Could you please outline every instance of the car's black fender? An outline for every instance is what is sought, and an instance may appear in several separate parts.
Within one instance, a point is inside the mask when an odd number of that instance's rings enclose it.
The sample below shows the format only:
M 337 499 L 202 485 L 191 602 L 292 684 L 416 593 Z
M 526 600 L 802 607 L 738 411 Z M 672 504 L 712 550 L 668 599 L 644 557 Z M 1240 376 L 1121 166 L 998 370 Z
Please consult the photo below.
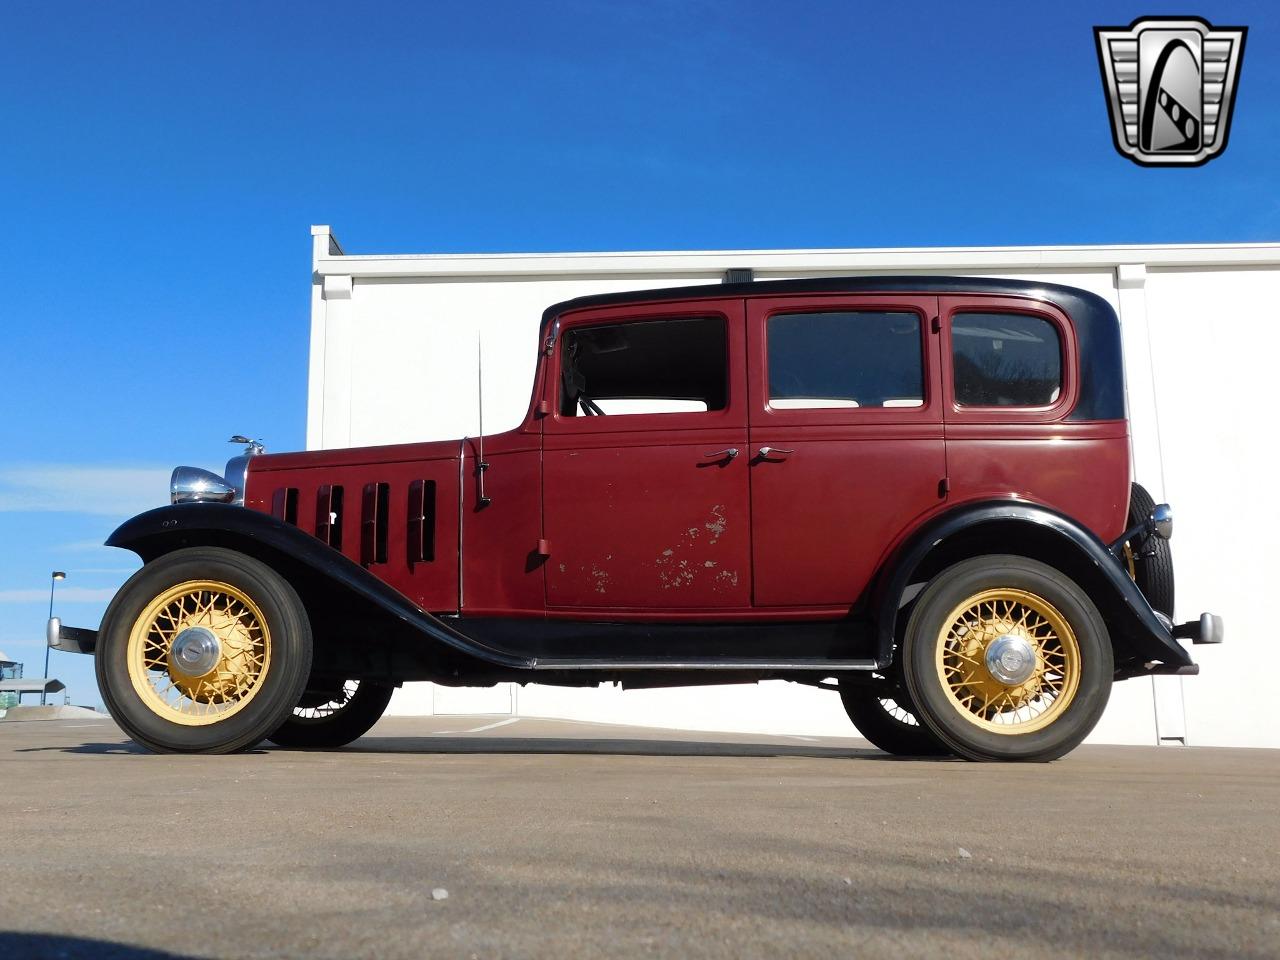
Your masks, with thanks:
M 1095 534 L 1077 521 L 1055 510 L 1022 499 L 966 503 L 932 519 L 906 539 L 883 564 L 870 597 L 869 611 L 876 624 L 877 658 L 885 666 L 892 662 L 896 631 L 907 587 L 926 581 L 950 564 L 984 553 L 1021 554 L 1051 564 L 1071 576 L 1085 589 L 1106 620 L 1117 655 L 1117 673 L 1164 672 L 1193 666 L 1189 655 L 1159 618 L 1123 566 Z M 1148 671 L 1133 668 L 1135 664 L 1159 660 L 1161 669 Z
M 129 549 L 146 562 L 179 549 L 195 546 L 222 546 L 249 554 L 276 568 L 286 565 L 301 570 L 339 591 L 367 601 L 407 626 L 461 654 L 504 668 L 527 669 L 533 665 L 532 659 L 508 653 L 465 636 L 419 606 L 355 562 L 304 531 L 267 514 L 237 506 L 214 503 L 187 503 L 158 508 L 130 518 L 113 532 L 105 545 Z

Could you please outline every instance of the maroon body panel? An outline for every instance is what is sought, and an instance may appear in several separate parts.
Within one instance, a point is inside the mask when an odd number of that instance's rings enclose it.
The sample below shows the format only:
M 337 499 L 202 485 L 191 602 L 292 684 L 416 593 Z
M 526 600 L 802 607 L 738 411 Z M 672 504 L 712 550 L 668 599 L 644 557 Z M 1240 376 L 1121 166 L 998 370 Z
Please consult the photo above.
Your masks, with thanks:
M 462 555 L 463 573 L 461 607 L 468 615 L 538 617 L 544 615 L 544 556 L 539 553 L 539 541 L 543 539 L 541 516 L 542 493 L 540 435 L 537 431 L 516 431 L 485 437 L 485 493 L 491 502 L 486 506 L 478 507 L 479 487 L 477 472 L 478 444 L 473 440 L 467 441 L 461 507 L 463 547 Z M 449 516 L 457 522 L 457 506 Z
M 750 513 L 747 462 L 747 400 L 742 300 L 690 301 L 635 308 L 609 308 L 566 316 L 562 321 L 561 337 L 578 326 L 627 320 L 719 316 L 725 323 L 729 361 L 727 406 L 714 412 L 582 417 L 553 414 L 544 419 L 544 525 L 551 553 L 547 564 L 546 601 L 549 609 L 609 611 L 629 618 L 628 609 L 703 611 L 750 608 Z M 549 406 L 557 410 L 555 391 L 560 379 L 558 361 L 551 366 Z
M 1125 421 L 1103 421 L 1054 424 L 1037 428 L 1033 436 L 1024 427 L 999 424 L 969 424 L 947 427 L 948 470 L 952 477 L 950 503 L 1017 497 L 1053 508 L 1077 520 L 1107 542 L 1116 539 L 1125 530 L 1129 492 L 1129 440 Z
M 891 428 L 855 428 L 841 437 L 832 437 L 829 430 L 799 427 L 753 433 L 753 448 L 760 446 L 759 440 L 795 451 L 784 458 L 756 459 L 752 466 L 754 603 L 759 606 L 838 606 L 848 609 L 872 581 L 883 547 L 914 527 L 940 500 L 940 486 L 945 466 L 941 428 L 903 427 Z
M 748 301 L 751 406 L 750 423 L 754 603 L 760 607 L 820 605 L 849 608 L 869 584 L 886 543 L 894 541 L 940 502 L 945 466 L 941 388 L 937 339 L 930 323 L 937 314 L 937 298 L 896 295 L 794 297 Z M 767 320 L 774 313 L 798 314 L 848 310 L 914 313 L 919 321 L 925 392 L 921 406 L 790 409 L 770 405 L 767 381 Z M 757 451 L 766 446 L 785 451 L 761 457 Z
M 342 490 L 333 545 L 427 611 L 437 612 L 458 610 L 458 441 L 259 456 L 250 461 L 245 506 L 270 514 L 292 499 L 297 508 L 280 517 L 311 533 L 324 533 L 322 494 L 331 498 L 334 487 Z M 429 559 L 410 558 L 411 500 L 415 483 L 434 483 L 433 507 L 427 532 L 430 544 Z M 386 484 L 385 561 L 369 556 L 363 528 L 367 513 L 365 489 L 370 485 Z M 291 498 L 281 493 L 296 490 Z

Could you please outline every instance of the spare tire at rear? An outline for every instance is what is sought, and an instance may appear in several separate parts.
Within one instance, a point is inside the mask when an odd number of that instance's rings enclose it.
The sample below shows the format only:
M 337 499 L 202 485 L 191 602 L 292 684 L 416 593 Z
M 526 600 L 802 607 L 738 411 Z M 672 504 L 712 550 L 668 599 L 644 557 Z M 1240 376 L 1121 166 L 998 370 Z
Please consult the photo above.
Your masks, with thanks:
M 1129 544 L 1125 555 L 1128 562 L 1131 575 L 1153 609 L 1172 619 L 1174 608 L 1174 573 L 1170 541 L 1151 535 L 1143 542 Z M 1144 487 L 1134 482 L 1131 491 L 1128 524 L 1130 528 L 1148 519 L 1155 505 L 1155 501 Z

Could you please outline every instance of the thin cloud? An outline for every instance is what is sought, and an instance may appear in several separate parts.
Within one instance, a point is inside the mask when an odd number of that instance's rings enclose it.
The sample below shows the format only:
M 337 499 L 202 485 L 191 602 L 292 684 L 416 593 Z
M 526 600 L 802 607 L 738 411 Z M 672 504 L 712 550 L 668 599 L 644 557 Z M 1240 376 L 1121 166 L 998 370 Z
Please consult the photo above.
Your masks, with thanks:
M 88 552 L 98 550 L 108 550 L 113 549 L 105 546 L 104 542 L 106 534 L 102 538 L 78 540 L 58 545 L 54 550 L 56 552 Z
M 109 601 L 117 591 L 118 587 L 100 588 L 65 587 L 57 590 L 55 597 L 55 607 L 64 604 L 93 603 L 101 603 Z M 49 603 L 49 588 L 37 588 L 0 589 L 0 603 Z
M 167 503 L 169 468 L 147 466 L 111 466 L 88 464 L 28 464 L 0 469 L 0 512 L 63 512 L 109 516 L 123 518 Z M 87 542 L 82 542 L 78 548 L 87 548 Z

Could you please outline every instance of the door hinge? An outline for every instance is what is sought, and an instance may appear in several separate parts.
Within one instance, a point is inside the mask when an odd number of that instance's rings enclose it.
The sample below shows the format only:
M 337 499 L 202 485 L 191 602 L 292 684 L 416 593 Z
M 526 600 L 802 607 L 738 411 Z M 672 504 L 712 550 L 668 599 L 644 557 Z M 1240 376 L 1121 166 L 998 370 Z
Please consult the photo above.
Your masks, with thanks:
M 541 538 L 537 540 L 536 549 L 536 554 L 540 556 L 550 556 L 550 547 L 549 540 L 545 538 Z
M 950 482 L 949 477 L 944 477 L 939 481 L 938 488 L 938 492 L 939 498 L 946 498 L 950 491 Z
M 941 326 L 940 317 L 935 315 L 931 320 L 931 329 L 934 334 L 940 333 Z

